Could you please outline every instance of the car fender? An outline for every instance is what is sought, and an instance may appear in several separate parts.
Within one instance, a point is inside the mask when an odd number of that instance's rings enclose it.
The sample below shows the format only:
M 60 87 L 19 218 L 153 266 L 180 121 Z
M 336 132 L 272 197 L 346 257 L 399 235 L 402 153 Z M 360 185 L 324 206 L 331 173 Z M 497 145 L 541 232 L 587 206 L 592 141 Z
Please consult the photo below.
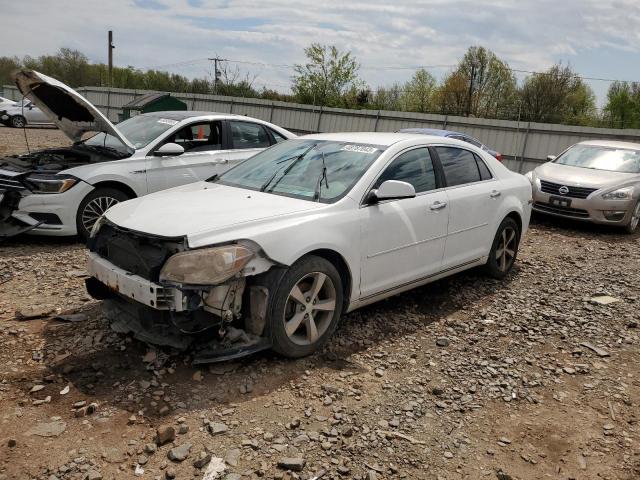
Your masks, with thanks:
M 360 225 L 357 216 L 359 210 L 353 208 L 354 200 L 345 197 L 341 208 L 330 208 L 325 212 L 289 216 L 285 218 L 260 222 L 224 232 L 205 232 L 188 236 L 189 248 L 199 248 L 243 240 L 248 240 L 258 245 L 269 260 L 279 265 L 290 266 L 305 255 L 317 250 L 330 250 L 341 256 L 350 270 L 352 291 L 351 298 L 357 298 L 356 292 L 359 288 L 360 280 L 359 255 Z
M 105 162 L 101 164 L 93 164 L 85 165 L 65 170 L 63 173 L 72 175 L 91 185 L 95 185 L 104 182 L 115 182 L 123 184 L 129 188 L 138 196 L 142 196 L 148 194 L 145 164 L 145 158 L 127 158 L 127 159 Z

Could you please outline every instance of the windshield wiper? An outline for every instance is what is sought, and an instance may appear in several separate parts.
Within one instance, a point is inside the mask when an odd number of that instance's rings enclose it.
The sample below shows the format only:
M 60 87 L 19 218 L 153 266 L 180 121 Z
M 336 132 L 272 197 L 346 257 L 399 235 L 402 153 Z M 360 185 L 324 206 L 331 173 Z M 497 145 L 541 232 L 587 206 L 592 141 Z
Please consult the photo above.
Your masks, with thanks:
M 314 192 L 314 200 L 320 201 L 321 195 L 322 186 L 322 182 L 324 179 L 327 190 L 329 187 L 327 173 L 327 169 L 325 163 L 325 157 L 324 152 L 321 152 L 322 156 L 322 171 L 317 180 L 316 185 Z
M 272 191 L 275 187 L 288 173 L 297 163 L 305 157 L 307 153 L 317 146 L 317 144 L 313 144 L 303 152 L 297 156 L 293 156 L 279 162 L 277 163 L 282 163 L 293 160 L 284 170 L 282 175 L 269 191 Z M 266 191 L 267 188 L 282 169 L 282 166 L 280 169 L 276 170 L 272 176 L 265 182 L 261 185 L 260 190 L 262 192 Z
M 82 148 L 94 151 L 101 152 L 105 151 L 117 156 L 122 157 L 126 155 L 125 153 L 115 148 L 101 145 L 88 145 L 83 142 L 79 142 L 74 145 Z

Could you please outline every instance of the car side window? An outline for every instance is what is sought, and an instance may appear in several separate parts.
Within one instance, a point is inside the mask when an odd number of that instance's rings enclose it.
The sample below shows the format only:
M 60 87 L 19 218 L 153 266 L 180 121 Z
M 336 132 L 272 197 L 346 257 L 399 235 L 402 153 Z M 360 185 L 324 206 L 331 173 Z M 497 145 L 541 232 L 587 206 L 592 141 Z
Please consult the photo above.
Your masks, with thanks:
M 464 149 L 453 147 L 435 147 L 444 171 L 445 178 L 448 186 L 455 186 L 480 181 L 481 177 L 478 165 L 476 162 L 475 155 L 471 152 Z
M 391 180 L 403 181 L 412 184 L 417 194 L 418 193 L 436 189 L 436 177 L 432 161 L 429 152 L 428 148 L 417 148 L 404 153 L 394 159 L 378 179 L 373 188 L 378 188 L 384 181 Z
M 275 143 L 279 143 L 288 139 L 273 129 L 269 129 L 275 141 Z
M 268 134 L 263 126 L 255 123 L 236 121 L 230 121 L 229 123 L 231 132 L 232 142 L 232 149 L 266 148 L 270 146 L 270 142 Z
M 219 150 L 222 148 L 222 125 L 219 120 L 214 122 L 199 122 L 188 125 L 184 127 L 169 137 L 164 143 L 175 143 L 182 146 L 186 152 L 193 152 Z
M 474 155 L 480 172 L 481 180 L 488 180 L 492 178 L 493 178 L 491 173 L 486 164 L 479 156 L 475 155 Z

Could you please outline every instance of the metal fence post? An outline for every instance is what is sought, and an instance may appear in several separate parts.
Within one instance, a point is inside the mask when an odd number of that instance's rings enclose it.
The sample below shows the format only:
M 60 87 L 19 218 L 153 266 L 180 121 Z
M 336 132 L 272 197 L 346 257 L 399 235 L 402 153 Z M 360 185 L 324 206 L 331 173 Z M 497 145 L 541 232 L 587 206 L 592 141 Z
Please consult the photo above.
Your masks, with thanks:
M 317 124 L 316 128 L 315 133 L 320 133 L 320 126 L 323 110 L 323 106 L 320 106 L 320 111 L 319 109 Z
M 375 118 L 374 131 L 374 132 L 378 132 L 377 131 L 380 115 L 380 110 L 378 110 Z
M 107 94 L 107 100 L 106 113 L 106 117 L 110 120 L 111 120 L 110 115 L 111 108 L 110 101 L 111 93 L 111 89 L 112 88 L 108 87 Z
M 522 171 L 524 164 L 525 158 L 525 154 L 527 143 L 528 138 L 530 130 L 530 126 L 531 122 L 529 121 L 527 124 L 527 128 L 526 128 L 522 151 L 520 164 L 518 168 L 518 173 L 522 173 Z
M 448 119 L 448 115 L 445 115 L 445 117 L 443 123 L 443 130 L 446 130 L 447 126 Z
M 230 114 L 234 113 L 233 112 L 233 110 L 234 102 L 233 97 L 230 102 Z
M 276 102 L 272 101 L 270 113 L 269 120 L 270 124 L 271 122 L 272 124 L 273 118 L 275 107 L 275 103 Z

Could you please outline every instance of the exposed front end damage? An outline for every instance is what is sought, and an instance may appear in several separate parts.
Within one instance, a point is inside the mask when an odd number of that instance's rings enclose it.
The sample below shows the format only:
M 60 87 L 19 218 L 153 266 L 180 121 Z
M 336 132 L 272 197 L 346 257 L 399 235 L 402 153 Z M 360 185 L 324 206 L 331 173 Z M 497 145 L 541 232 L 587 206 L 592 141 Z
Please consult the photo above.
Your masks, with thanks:
M 194 354 L 194 363 L 215 362 L 243 356 L 271 347 L 266 320 L 269 306 L 270 290 L 281 269 L 266 257 L 257 245 L 249 241 L 242 241 L 218 247 L 224 249 L 225 254 L 234 250 L 251 251 L 251 258 L 234 274 L 216 284 L 198 284 L 168 280 L 167 276 L 179 276 L 180 272 L 166 273 L 168 268 L 184 255 L 198 252 L 197 260 L 205 267 L 210 250 L 215 254 L 216 249 L 189 250 L 183 238 L 160 238 L 124 230 L 107 223 L 101 226 L 99 232 L 89 242 L 87 291 L 95 298 L 105 300 L 105 313 L 113 329 L 121 333 L 131 333 L 138 340 L 182 350 L 188 350 Z

